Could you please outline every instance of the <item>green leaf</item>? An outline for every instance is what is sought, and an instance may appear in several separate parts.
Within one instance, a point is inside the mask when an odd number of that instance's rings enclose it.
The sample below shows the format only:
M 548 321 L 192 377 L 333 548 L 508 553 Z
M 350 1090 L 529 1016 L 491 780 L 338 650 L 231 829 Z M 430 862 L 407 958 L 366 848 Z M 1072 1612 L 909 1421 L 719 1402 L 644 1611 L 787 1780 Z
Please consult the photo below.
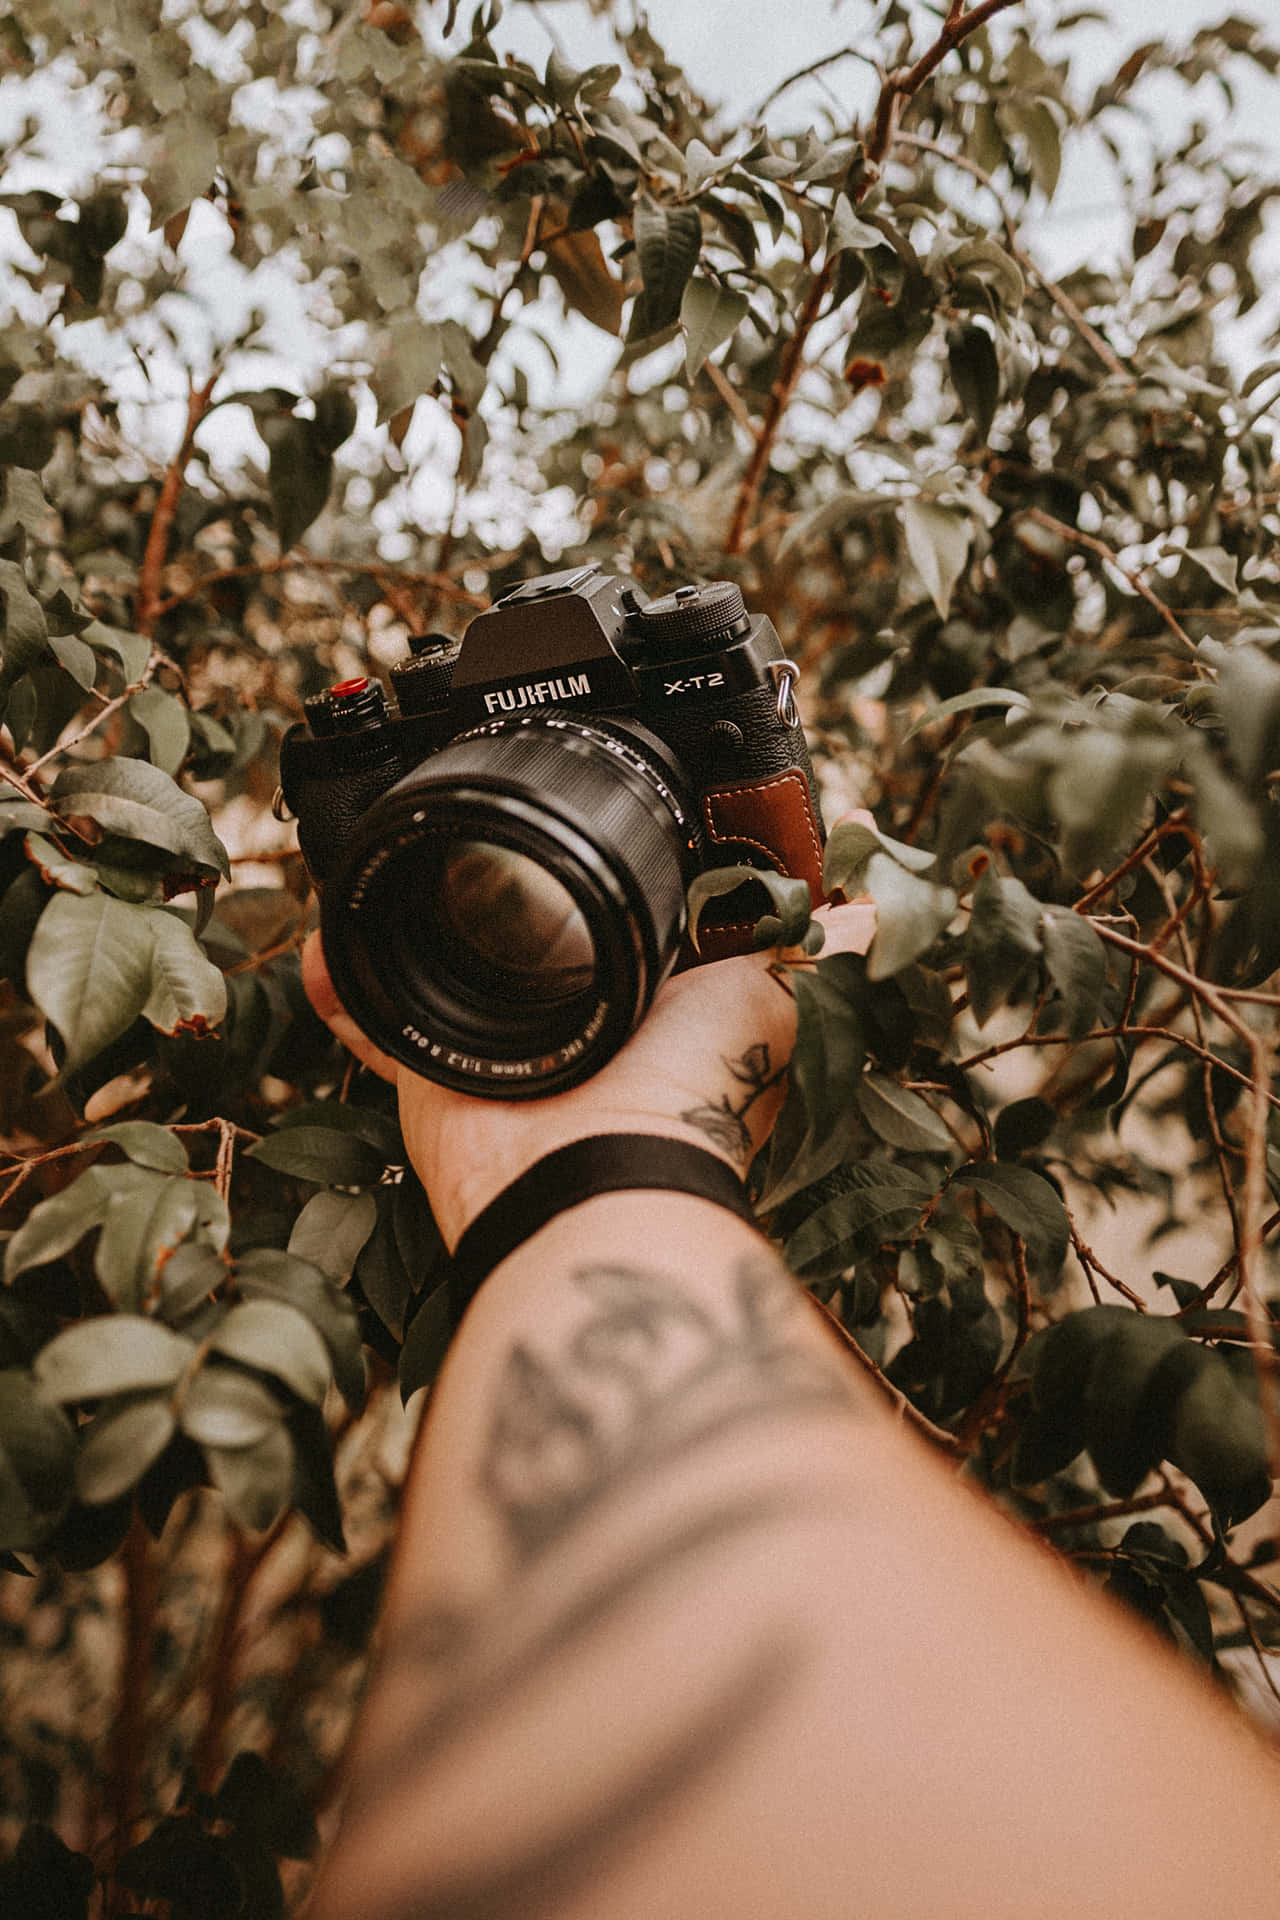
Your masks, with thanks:
M 1070 1242 L 1070 1222 L 1062 1200 L 1048 1180 L 1029 1167 L 1005 1162 L 982 1162 L 959 1168 L 952 1176 L 952 1183 L 972 1188 L 1027 1245 L 1039 1263 L 1055 1273 L 1061 1266 Z
M 187 707 L 174 695 L 151 684 L 132 695 L 128 703 L 128 711 L 147 736 L 151 763 L 171 776 L 176 775 L 187 753 L 190 736 L 190 726 Z
M 215 128 L 194 112 L 166 113 L 151 130 L 143 155 L 144 172 L 143 189 L 151 208 L 151 232 L 155 232 L 176 215 L 187 210 L 211 186 L 218 163 L 218 143 Z
M 125 1169 L 113 1169 L 115 1176 L 95 1256 L 95 1271 L 106 1292 L 118 1304 L 134 1309 L 144 1304 L 161 1260 L 174 1252 L 196 1222 L 199 1212 L 199 1187 L 189 1178 L 164 1175 L 133 1167 L 133 1180 L 125 1181 Z
M 373 1230 L 377 1217 L 377 1202 L 370 1191 L 354 1194 L 324 1191 L 311 1196 L 298 1216 L 288 1242 L 288 1251 L 311 1263 L 336 1282 L 345 1282 L 353 1271 L 358 1257 Z
M 12 832 L 26 832 L 31 830 L 42 835 L 50 824 L 49 814 L 44 807 L 18 798 L 16 794 L 6 793 L 0 795 L 0 838 Z
M 865 990 L 865 963 L 857 955 L 833 955 L 808 972 L 794 972 L 790 980 L 796 1003 L 797 1029 L 784 1104 L 770 1143 L 767 1171 L 759 1204 L 762 1210 L 773 1210 L 796 1192 L 824 1177 L 847 1156 L 861 1126 L 857 1092 L 865 1057 L 861 1003 Z
M 998 111 L 1001 122 L 1021 136 L 1026 144 L 1028 162 L 1033 180 L 1047 201 L 1053 198 L 1060 177 L 1062 155 L 1060 130 L 1056 116 L 1045 103 L 1011 90 L 1000 99 Z
M 323 451 L 331 454 L 350 437 L 356 426 L 358 418 L 357 404 L 349 391 L 343 386 L 327 385 L 314 397 L 313 408 L 314 414 L 313 431 L 316 442 Z
M 28 586 L 23 567 L 13 560 L 0 558 L 0 696 L 6 695 L 18 678 L 48 658 L 48 639 L 46 618 L 43 610 Z
M 115 628 L 95 620 L 83 631 L 83 637 L 97 652 L 108 652 L 118 660 L 126 685 L 131 686 L 139 682 L 146 669 L 151 656 L 151 643 L 143 636 L 127 630 Z
M 159 1276 L 157 1314 L 168 1324 L 176 1326 L 205 1307 L 227 1279 L 228 1267 L 211 1245 L 187 1240 L 176 1249 L 164 1265 Z
M 989 706 L 996 706 L 1010 712 L 1029 710 L 1031 703 L 1026 695 L 1014 689 L 984 686 L 973 688 L 944 700 L 920 716 L 903 737 L 904 743 L 923 729 L 956 714 Z
M 230 1310 L 211 1338 L 211 1350 L 275 1376 L 306 1402 L 321 1403 L 333 1376 L 327 1350 L 313 1323 L 297 1308 L 278 1300 L 263 1298 L 244 1301 Z
M 1195 549 L 1189 548 L 1184 550 L 1185 557 L 1205 572 L 1225 592 L 1232 596 L 1238 594 L 1237 560 L 1219 545 Z
M 974 322 L 965 322 L 949 328 L 947 336 L 948 363 L 953 386 L 964 410 L 974 425 L 979 443 L 986 445 L 999 399 L 1000 369 L 994 341 L 987 329 Z
M 680 320 L 685 332 L 686 373 L 690 381 L 695 378 L 709 356 L 731 339 L 749 309 L 748 297 L 696 273 L 685 286 L 680 305 Z
M 70 1402 L 175 1385 L 197 1351 L 193 1342 L 148 1318 L 127 1314 L 115 1314 L 82 1320 L 56 1336 L 37 1356 L 33 1368 L 38 1384 L 56 1401 Z
M 39 1391 L 26 1369 L 0 1370 L 0 1546 L 13 1552 L 36 1549 L 72 1498 L 77 1447 L 74 1429 L 62 1410 Z
M 787 1241 L 783 1251 L 789 1269 L 798 1276 L 810 1280 L 835 1277 L 853 1263 L 857 1256 L 884 1243 L 910 1235 L 917 1228 L 922 1211 L 936 1196 L 937 1187 L 909 1168 L 892 1161 L 872 1157 L 842 1170 L 841 1179 L 849 1181 L 848 1188 L 818 1208 Z
M 660 204 L 644 193 L 634 203 L 633 231 L 643 290 L 634 304 L 627 337 L 630 342 L 640 341 L 665 330 L 679 319 L 683 294 L 701 250 L 701 218 L 695 206 Z
M 362 1411 L 366 1389 L 364 1357 L 358 1316 L 353 1304 L 318 1267 L 290 1252 L 260 1246 L 238 1256 L 235 1279 L 242 1297 L 282 1300 L 298 1309 L 316 1326 L 330 1353 L 335 1381 L 347 1405 L 355 1412 Z
M 400 1356 L 398 1371 L 401 1400 L 405 1405 L 413 1393 L 433 1384 L 442 1364 L 454 1330 L 447 1286 L 443 1283 L 434 1289 L 415 1313 L 406 1332 Z
M 380 1182 L 386 1168 L 385 1156 L 357 1135 L 331 1127 L 296 1125 L 281 1129 L 247 1149 L 246 1157 L 258 1160 L 277 1171 L 318 1185 L 367 1186 Z
M 1040 920 L 1046 972 L 1054 990 L 1061 1000 L 1069 1039 L 1079 1042 L 1091 1031 L 1099 1013 L 1107 976 L 1106 950 L 1100 936 L 1086 919 L 1063 908 L 1045 907 Z
M 73 634 L 60 635 L 50 634 L 48 641 L 49 648 L 63 668 L 84 691 L 93 689 L 97 677 L 98 663 L 92 649 Z
M 143 912 L 100 893 L 86 896 L 58 893 L 47 905 L 38 922 L 27 956 L 27 988 L 31 997 L 65 1041 L 69 1069 L 85 1063 L 126 1030 L 141 1013 L 151 988 L 151 933 Z
M 1176 1320 L 1134 1312 L 1100 1345 L 1089 1366 L 1082 1407 L 1086 1443 L 1097 1474 L 1107 1491 L 1121 1498 L 1130 1496 L 1164 1453 L 1170 1413 L 1189 1381 L 1208 1356 L 1189 1340 Z
M 968 514 L 916 497 L 902 504 L 902 518 L 908 552 L 919 576 L 942 618 L 948 617 L 953 593 L 967 562 L 973 535 L 973 523 Z
M 86 895 L 97 891 L 98 881 L 94 869 L 70 857 L 59 844 L 40 833 L 28 833 L 24 843 L 25 853 L 49 885 L 75 894 Z
M 439 326 L 421 321 L 415 316 L 406 316 L 397 320 L 388 330 L 379 345 L 370 385 L 377 402 L 377 424 L 382 425 L 436 386 L 443 368 L 443 344 Z
M 140 1166 L 168 1173 L 182 1173 L 188 1171 L 189 1161 L 186 1149 L 175 1133 L 167 1127 L 144 1121 L 123 1121 L 95 1127 L 80 1137 L 85 1141 L 109 1141 L 119 1146 L 131 1161 Z
M 1254 646 L 1242 645 L 1232 649 L 1220 665 L 1218 694 L 1231 757 L 1243 780 L 1251 785 L 1273 769 L 1274 756 L 1271 750 L 1280 729 L 1280 665 Z
M 80 1449 L 76 1464 L 76 1488 L 78 1497 L 88 1505 L 100 1505 L 115 1500 L 134 1486 L 166 1447 L 176 1430 L 176 1419 L 167 1395 L 150 1395 L 103 1407 L 80 1435 Z
M 50 793 L 53 810 L 64 818 L 88 816 L 110 832 L 151 845 L 178 856 L 198 870 L 230 877 L 228 856 L 214 833 L 204 805 L 178 787 L 168 774 L 144 761 L 116 757 L 63 769 Z
M 1220 768 L 1211 749 L 1194 735 L 1183 764 L 1194 785 L 1194 817 L 1207 842 L 1210 861 L 1224 883 L 1232 887 L 1245 887 L 1253 877 L 1265 847 L 1265 835 L 1256 807 L 1240 785 Z
M 872 855 L 866 870 L 865 886 L 877 906 L 877 926 L 867 957 L 867 977 L 876 981 L 891 977 L 927 951 L 955 914 L 958 896 L 949 888 L 936 885 L 908 872 L 893 858 L 883 852 Z
M 5 1279 L 11 1282 L 24 1271 L 56 1260 L 103 1220 L 111 1191 L 106 1169 L 94 1168 L 81 1175 L 61 1191 L 38 1203 L 9 1240 L 5 1255 Z
M 1017 313 L 1025 297 L 1025 278 L 1016 261 L 994 240 L 985 238 L 961 244 L 947 256 L 946 265 L 955 280 L 955 297 L 959 302 L 975 295 L 986 309 L 1002 308 L 1011 313 Z
M 1041 926 L 1044 910 L 1020 880 L 1000 876 L 992 865 L 987 865 L 975 890 L 964 946 L 965 979 L 975 1021 L 980 1028 L 1018 987 L 1042 953 Z
M 1167 1458 L 1197 1485 L 1225 1527 L 1247 1518 L 1269 1498 L 1272 1490 L 1265 1427 L 1253 1376 L 1237 1377 L 1219 1353 L 1205 1352 L 1202 1365 L 1179 1396 Z
M 901 866 L 917 873 L 925 872 L 936 863 L 933 852 L 893 840 L 872 824 L 850 820 L 837 823 L 828 838 L 824 854 L 823 885 L 825 892 L 841 891 L 851 898 L 861 890 L 871 858 L 878 851 L 886 852 Z
M 265 1385 L 237 1366 L 207 1363 L 183 1393 L 177 1417 L 184 1433 L 198 1444 L 216 1448 L 236 1449 L 255 1445 L 277 1426 L 283 1426 L 284 1410 L 276 1395 Z
M 694 878 L 687 892 L 687 906 L 690 934 L 695 950 L 699 950 L 698 931 L 702 913 L 709 900 L 732 893 L 743 884 L 756 883 L 765 889 L 774 905 L 775 915 L 762 918 L 756 926 L 757 946 L 793 946 L 801 943 L 810 924 L 811 898 L 807 881 L 780 874 L 772 869 L 737 865 L 705 871 Z
M 294 1481 L 294 1448 L 288 1429 L 282 1423 L 268 1429 L 258 1441 L 229 1449 L 206 1443 L 204 1453 L 210 1476 L 235 1520 L 249 1531 L 262 1532 L 274 1525 L 291 1498 Z
M 954 1143 L 946 1127 L 929 1105 L 918 1095 L 888 1077 L 875 1072 L 867 1072 L 859 1082 L 857 1090 L 858 1105 L 869 1127 L 889 1144 L 905 1151 L 932 1152 L 949 1150 Z
M 227 990 L 224 975 L 207 959 L 185 919 L 162 909 L 144 909 L 152 937 L 150 961 L 150 990 L 141 1011 L 150 1024 L 168 1035 L 184 1034 L 205 1035 L 221 1022 L 226 1012 Z
M 856 214 L 847 195 L 841 193 L 837 198 L 833 208 L 827 242 L 828 257 L 832 258 L 845 250 L 870 251 L 887 244 L 883 233 L 860 219 Z
M 261 423 L 261 431 L 269 449 L 268 482 L 281 553 L 287 554 L 322 512 L 328 500 L 333 478 L 333 457 L 321 443 L 313 421 L 286 414 Z

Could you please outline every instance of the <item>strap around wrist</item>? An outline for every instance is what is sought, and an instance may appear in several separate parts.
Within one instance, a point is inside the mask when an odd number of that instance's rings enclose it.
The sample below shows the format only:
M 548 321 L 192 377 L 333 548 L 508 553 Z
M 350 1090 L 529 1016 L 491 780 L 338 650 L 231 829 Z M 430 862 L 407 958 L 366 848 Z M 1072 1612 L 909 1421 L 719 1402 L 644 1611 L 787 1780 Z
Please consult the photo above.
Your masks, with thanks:
M 649 1133 L 588 1136 L 557 1149 L 536 1162 L 488 1204 L 464 1232 L 452 1256 L 448 1282 L 451 1311 L 455 1327 L 483 1281 L 511 1253 L 557 1215 L 602 1194 L 633 1190 L 667 1190 L 690 1194 L 720 1204 L 754 1226 L 756 1218 L 741 1178 L 720 1156 L 686 1141 Z

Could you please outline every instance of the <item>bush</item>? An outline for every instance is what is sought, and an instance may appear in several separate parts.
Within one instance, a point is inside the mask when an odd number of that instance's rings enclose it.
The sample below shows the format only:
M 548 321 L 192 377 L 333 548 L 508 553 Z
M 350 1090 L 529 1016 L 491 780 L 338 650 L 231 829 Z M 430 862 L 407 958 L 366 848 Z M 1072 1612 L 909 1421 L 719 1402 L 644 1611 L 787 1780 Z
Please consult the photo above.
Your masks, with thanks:
M 1203 1661 L 1279 1643 L 1269 1535 L 1255 1523 L 1279 1457 L 1269 1239 L 1277 1225 L 1275 979 L 1280 963 L 1280 599 L 1271 407 L 1280 361 L 1227 350 L 1259 306 L 1251 260 L 1277 187 L 1199 123 L 1161 144 L 1143 108 L 1149 86 L 1275 77 L 1280 55 L 1242 20 L 1139 50 L 1086 98 L 1070 64 L 1080 25 L 1019 0 L 958 1 L 931 24 L 887 0 L 874 44 L 833 54 L 821 94 L 782 74 L 767 113 L 732 131 L 647 30 L 594 0 L 617 58 L 579 70 L 558 49 L 536 67 L 506 51 L 499 0 L 461 10 L 123 3 L 84 29 L 48 0 L 2 30 L 7 87 L 43 70 L 88 137 L 82 166 L 36 126 L 9 151 L 1 224 L 22 285 L 0 340 L 1 906 L 5 1287 L 0 1292 L 0 1530 L 15 1639 L 40 1607 L 107 1610 L 119 1643 L 110 1727 L 7 1736 L 0 1769 L 12 1818 L 75 1825 L 100 1881 L 193 1914 L 271 1911 L 301 1815 L 246 1826 L 242 1733 L 321 1802 L 334 1747 L 306 1728 L 299 1703 L 353 1681 L 373 1614 L 397 1468 L 379 1453 L 394 1396 L 430 1383 L 446 1337 L 440 1246 L 384 1086 L 355 1071 L 304 1003 L 297 952 L 313 917 L 308 876 L 270 808 L 279 735 L 329 680 L 390 664 L 410 634 L 464 622 L 524 575 L 592 558 L 646 583 L 732 577 L 799 659 L 828 811 L 865 802 L 878 823 L 830 835 L 826 883 L 877 903 L 871 952 L 791 970 L 801 1029 L 789 1100 L 756 1186 L 791 1266 L 927 1438 Z M 1035 233 L 1065 163 L 1118 183 L 1117 257 L 1052 278 Z M 4 1873 L 64 1876 L 70 1913 L 97 1896 L 59 1839 L 34 1825 Z M 210 1556 L 188 1633 L 157 1632 L 192 1539 Z M 1100 1202 L 1141 1216 L 1121 1273 L 1087 1242 Z M 282 1630 L 272 1671 L 247 1674 L 238 1636 L 256 1606 Z M 1163 1236 L 1192 1224 L 1191 1271 L 1157 1269 Z

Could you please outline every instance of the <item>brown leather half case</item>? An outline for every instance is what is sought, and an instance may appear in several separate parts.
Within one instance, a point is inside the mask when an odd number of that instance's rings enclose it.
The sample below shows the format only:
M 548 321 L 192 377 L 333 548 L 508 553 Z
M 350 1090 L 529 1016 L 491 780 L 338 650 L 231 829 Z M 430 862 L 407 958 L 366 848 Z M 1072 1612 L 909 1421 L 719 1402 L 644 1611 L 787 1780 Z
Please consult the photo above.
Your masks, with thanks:
M 800 770 L 791 771 L 706 792 L 701 808 L 709 847 L 725 847 L 725 864 L 731 864 L 749 849 L 764 855 L 779 872 L 807 880 L 815 906 L 824 899 L 822 884 L 823 843 L 807 779 Z M 715 902 L 709 903 L 701 919 L 698 958 L 707 960 L 751 950 L 754 920 L 715 921 Z M 690 950 L 685 965 L 696 959 Z

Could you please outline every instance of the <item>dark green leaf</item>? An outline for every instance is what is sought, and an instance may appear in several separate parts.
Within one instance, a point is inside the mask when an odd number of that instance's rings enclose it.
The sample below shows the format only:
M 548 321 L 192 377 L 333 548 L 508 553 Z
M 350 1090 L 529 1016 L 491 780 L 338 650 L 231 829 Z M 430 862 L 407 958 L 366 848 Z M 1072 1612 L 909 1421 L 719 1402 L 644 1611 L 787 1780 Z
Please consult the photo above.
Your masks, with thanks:
M 167 1393 L 107 1403 L 81 1433 L 79 1454 L 76 1465 L 76 1487 L 79 1498 L 90 1506 L 113 1501 L 133 1487 L 163 1450 L 177 1429 L 175 1417 Z
M 705 277 L 694 275 L 685 286 L 681 301 L 680 317 L 685 333 L 686 373 L 691 382 L 696 377 L 708 357 L 731 338 L 747 313 L 749 303 L 747 297 Z
M 81 1137 L 86 1141 L 97 1140 L 109 1141 L 119 1146 L 131 1161 L 140 1166 L 170 1173 L 185 1173 L 190 1165 L 185 1148 L 175 1133 L 168 1128 L 145 1121 L 123 1121 L 97 1127 Z
M 425 1300 L 416 1312 L 406 1332 L 399 1362 L 399 1384 L 402 1403 L 406 1403 L 414 1392 L 433 1384 L 444 1358 L 454 1330 L 447 1285 L 440 1284 Z
M 313 421 L 286 414 L 263 422 L 261 430 L 269 448 L 268 483 L 281 551 L 286 554 L 314 522 L 327 503 L 333 476 L 333 454 L 324 448 Z
M 22 1369 L 0 1369 L 0 1547 L 24 1551 L 38 1546 L 73 1497 L 76 1445 L 75 1431 L 61 1409 L 37 1389 L 31 1374 Z
M 377 1219 L 377 1203 L 371 1192 L 351 1193 L 323 1191 L 313 1195 L 300 1212 L 289 1240 L 288 1251 L 317 1267 L 335 1281 L 341 1283 L 348 1279 Z
M 974 425 L 979 443 L 986 444 L 999 399 L 1000 369 L 994 342 L 988 330 L 973 321 L 954 325 L 947 334 L 948 362 L 953 386 L 964 410 Z
M 918 1095 L 885 1076 L 869 1071 L 858 1081 L 857 1098 L 863 1117 L 874 1132 L 891 1145 L 906 1151 L 927 1152 L 947 1151 L 954 1143 L 944 1124 L 930 1106 Z
M 1001 1110 L 995 1123 L 994 1141 L 997 1158 L 1004 1160 L 1016 1159 L 1019 1154 L 1038 1148 L 1050 1138 L 1058 1122 L 1058 1110 L 1048 1101 L 1037 1096 L 1032 1096 L 1011 1103 Z
M 1044 910 L 1019 879 L 1001 877 L 990 864 L 984 871 L 975 890 L 964 948 L 965 977 L 975 1021 L 981 1027 L 1018 987 L 1042 952 L 1041 922 Z
M 842 1170 L 841 1178 L 848 1181 L 847 1189 L 817 1209 L 787 1241 L 783 1252 L 790 1270 L 809 1281 L 833 1277 L 851 1265 L 858 1253 L 910 1234 L 918 1226 L 921 1213 L 935 1196 L 937 1187 L 914 1171 L 895 1162 L 872 1157 Z
M 1176 1320 L 1134 1313 L 1099 1347 L 1090 1364 L 1082 1405 L 1086 1442 L 1098 1476 L 1107 1491 L 1121 1498 L 1128 1497 L 1164 1455 L 1168 1442 L 1171 1413 L 1192 1374 L 1209 1358 L 1205 1352 L 1191 1343 Z
M 1060 1268 L 1070 1242 L 1070 1221 L 1060 1196 L 1047 1179 L 1029 1167 L 1003 1162 L 985 1162 L 962 1167 L 953 1174 L 951 1181 L 974 1189 L 1011 1228 L 1023 1238 L 1040 1263 L 1053 1272 Z
M 288 1428 L 281 1423 L 264 1431 L 257 1441 L 225 1448 L 206 1442 L 204 1452 L 212 1483 L 221 1492 L 233 1517 L 250 1531 L 264 1531 L 275 1523 L 291 1498 L 294 1478 L 294 1451 Z
M 640 341 L 665 330 L 679 318 L 683 294 L 701 250 L 701 221 L 696 207 L 661 204 L 642 194 L 636 201 L 633 218 L 633 230 L 643 289 L 633 308 L 628 334 L 629 341 Z
M 319 1185 L 367 1186 L 381 1181 L 387 1162 L 377 1150 L 353 1133 L 329 1127 L 295 1125 L 280 1130 L 247 1149 L 247 1157 L 256 1159 L 277 1171 Z
M 1045 966 L 1049 980 L 1061 1001 L 1069 1039 L 1080 1041 L 1091 1031 L 1099 1012 L 1107 975 L 1106 952 L 1100 936 L 1084 917 L 1058 908 L 1043 908 L 1040 921 Z
M 170 776 L 176 775 L 187 753 L 190 736 L 190 725 L 187 707 L 176 696 L 151 684 L 138 691 L 129 699 L 128 710 L 146 735 L 151 763 Z
M 310 1859 L 315 1853 L 319 1843 L 314 1813 L 298 1786 L 284 1772 L 270 1768 L 256 1752 L 237 1753 L 213 1800 L 220 1815 L 246 1834 L 252 1835 L 278 1856 L 298 1860 Z
M 357 1413 L 363 1408 L 366 1388 L 364 1360 L 358 1318 L 353 1304 L 320 1269 L 295 1254 L 259 1246 L 239 1256 L 236 1267 L 236 1282 L 243 1297 L 282 1300 L 298 1309 L 316 1326 L 329 1350 L 336 1382 L 348 1406 Z
M 1236 1377 L 1220 1354 L 1205 1351 L 1200 1366 L 1178 1397 L 1168 1458 L 1197 1485 L 1226 1527 L 1245 1519 L 1269 1498 L 1272 1490 L 1264 1424 L 1254 1379 Z
M 89 817 L 112 833 L 140 841 L 178 856 L 196 869 L 231 877 L 226 852 L 214 833 L 207 813 L 200 802 L 177 786 L 168 774 L 144 761 L 115 757 L 63 769 L 50 793 L 53 810 L 64 818 Z

